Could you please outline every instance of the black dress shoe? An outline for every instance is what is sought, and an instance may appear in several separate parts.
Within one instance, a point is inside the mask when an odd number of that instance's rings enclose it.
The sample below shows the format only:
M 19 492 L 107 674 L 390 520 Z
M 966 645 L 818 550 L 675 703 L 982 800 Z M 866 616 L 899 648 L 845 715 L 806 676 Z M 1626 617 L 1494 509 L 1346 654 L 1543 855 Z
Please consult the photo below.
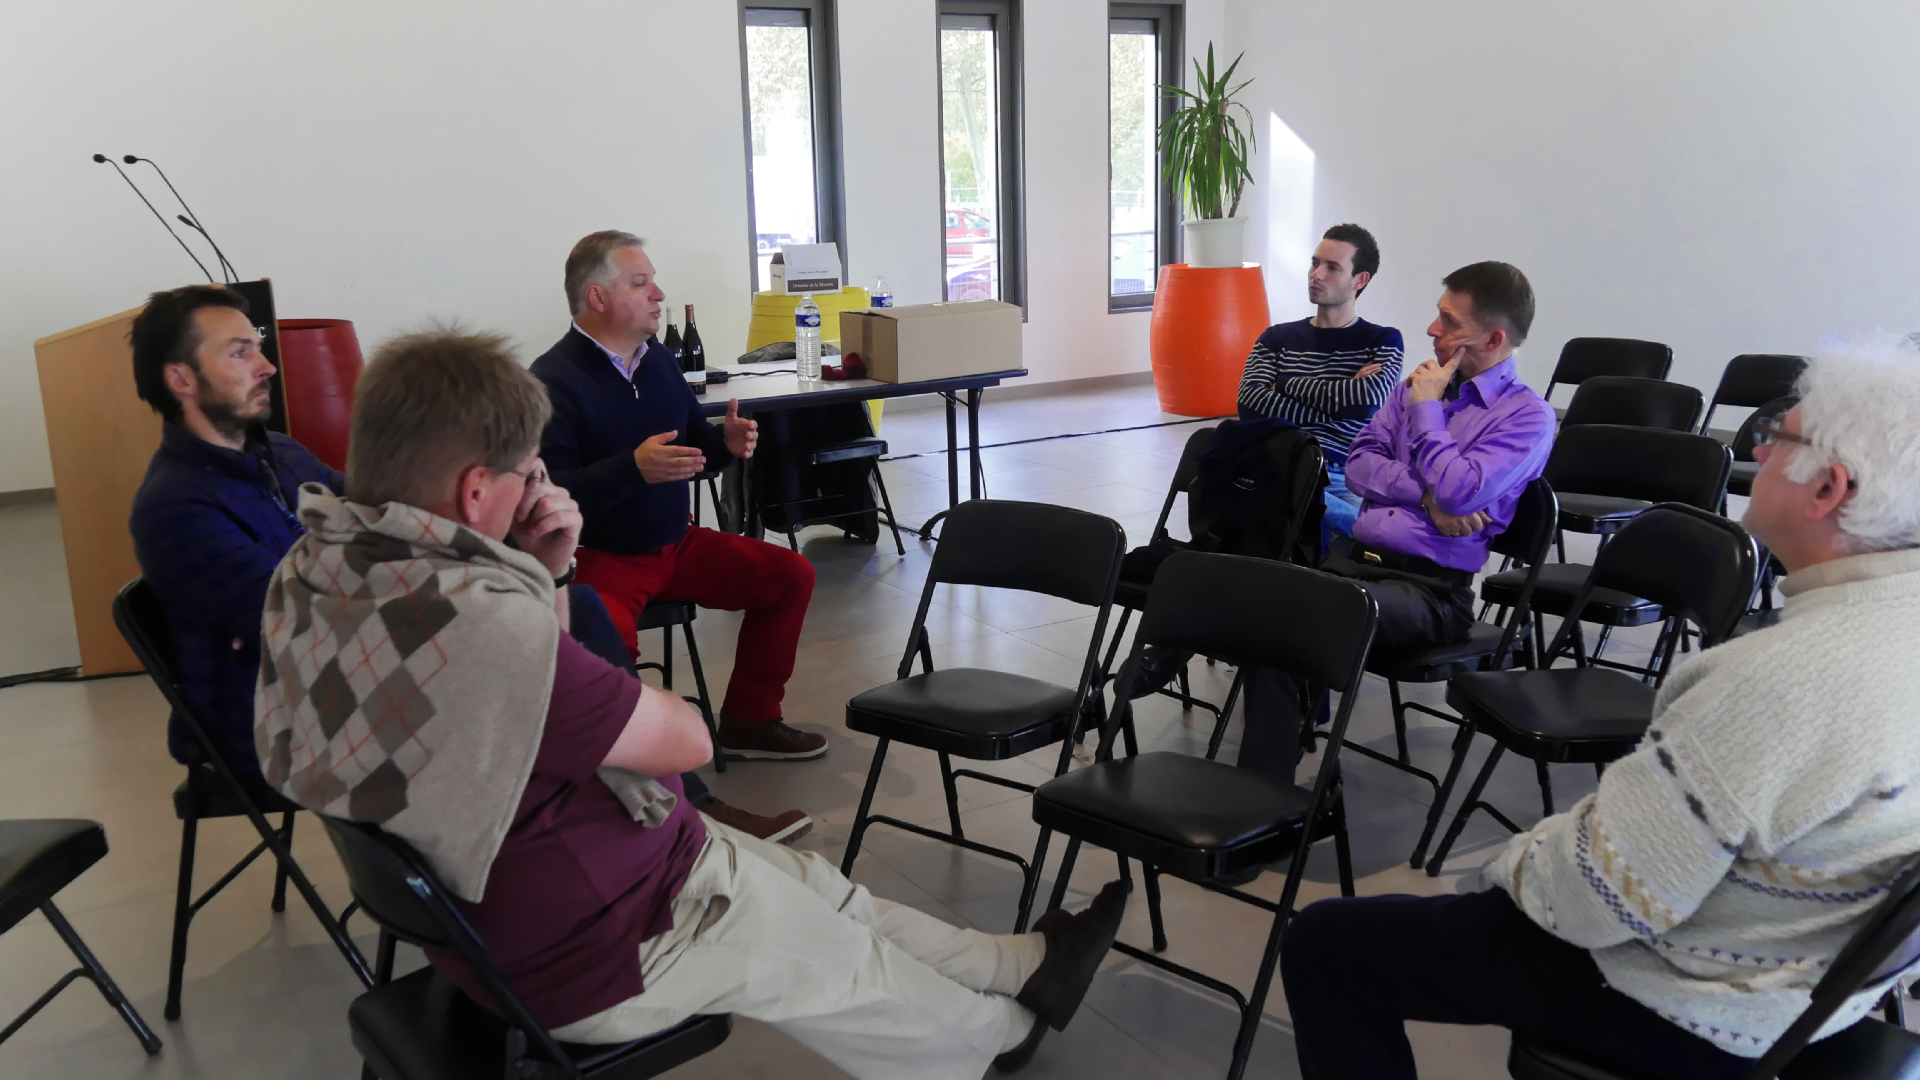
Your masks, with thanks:
M 1146 696 L 1166 687 L 1183 671 L 1194 654 L 1189 651 L 1172 649 L 1159 646 L 1148 646 L 1140 656 L 1138 677 L 1131 689 L 1130 697 L 1136 699 Z
M 992 1062 L 994 1069 L 1000 1072 L 1010 1072 L 1018 1070 L 1030 1061 L 1048 1027 L 1046 1023 L 1036 1017 L 1031 1029 L 1027 1036 L 1016 1046 L 996 1056 Z
M 1018 1002 L 1034 1012 L 1041 1023 L 1062 1031 L 1076 1012 L 1100 964 L 1113 943 L 1125 912 L 1130 883 L 1119 879 L 1106 885 L 1087 910 L 1072 914 L 1058 908 L 1044 913 L 1033 926 L 1046 937 L 1046 954 L 1041 964 L 1015 997 Z

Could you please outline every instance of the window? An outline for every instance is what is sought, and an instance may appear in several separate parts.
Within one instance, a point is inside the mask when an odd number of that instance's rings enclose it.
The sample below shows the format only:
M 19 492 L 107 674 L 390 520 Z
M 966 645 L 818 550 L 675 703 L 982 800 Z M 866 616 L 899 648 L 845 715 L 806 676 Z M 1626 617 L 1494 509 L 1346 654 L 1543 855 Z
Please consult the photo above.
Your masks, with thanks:
M 840 227 L 843 194 L 838 182 L 839 160 L 832 0 L 774 0 L 772 5 L 742 6 L 742 42 L 749 178 L 749 222 L 753 251 L 753 279 L 756 290 L 769 289 L 771 257 L 784 245 L 840 241 L 843 259 L 845 246 Z
M 1164 183 L 1156 139 L 1159 125 L 1175 104 L 1157 85 L 1180 85 L 1182 73 L 1178 7 L 1169 5 L 1112 4 L 1109 36 L 1110 228 L 1110 310 L 1119 311 L 1151 307 L 1159 266 L 1176 259 L 1177 216 L 1171 189 Z
M 1023 275 L 1020 62 L 1017 10 L 1012 0 L 942 0 L 939 9 L 940 109 L 944 215 L 945 298 L 950 300 L 996 299 L 1018 304 L 1024 303 Z

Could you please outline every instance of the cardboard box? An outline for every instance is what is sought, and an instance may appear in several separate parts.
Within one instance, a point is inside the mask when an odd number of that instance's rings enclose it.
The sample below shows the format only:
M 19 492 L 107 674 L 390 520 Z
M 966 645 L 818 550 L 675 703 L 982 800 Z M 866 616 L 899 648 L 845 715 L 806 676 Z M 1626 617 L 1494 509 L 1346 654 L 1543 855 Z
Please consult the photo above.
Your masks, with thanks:
M 787 295 L 838 293 L 843 288 L 843 275 L 836 243 L 806 245 L 786 245 L 781 248 L 782 261 L 770 266 L 771 291 Z
M 903 383 L 1022 368 L 1022 312 L 1019 306 L 988 299 L 847 311 L 841 315 L 842 351 L 858 353 L 867 365 L 868 377 L 884 382 Z

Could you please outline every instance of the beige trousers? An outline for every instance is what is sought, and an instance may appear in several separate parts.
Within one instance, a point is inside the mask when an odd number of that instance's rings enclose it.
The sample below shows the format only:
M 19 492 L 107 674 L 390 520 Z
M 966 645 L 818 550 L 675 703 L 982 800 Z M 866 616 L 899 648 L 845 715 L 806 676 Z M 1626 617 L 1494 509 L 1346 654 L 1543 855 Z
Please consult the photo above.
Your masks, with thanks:
M 1041 963 L 1045 946 L 1041 934 L 993 935 L 956 927 L 857 887 L 820 855 L 771 844 L 707 819 L 709 838 L 675 904 L 673 928 L 639 945 L 644 993 L 554 1032 L 563 1041 L 601 1044 L 628 1041 L 665 1029 L 698 1014 L 729 1013 L 768 1022 L 806 1045 L 857 1079 L 979 1080 L 996 1054 L 1018 1043 L 1030 1030 L 1035 1016 L 1011 998 Z

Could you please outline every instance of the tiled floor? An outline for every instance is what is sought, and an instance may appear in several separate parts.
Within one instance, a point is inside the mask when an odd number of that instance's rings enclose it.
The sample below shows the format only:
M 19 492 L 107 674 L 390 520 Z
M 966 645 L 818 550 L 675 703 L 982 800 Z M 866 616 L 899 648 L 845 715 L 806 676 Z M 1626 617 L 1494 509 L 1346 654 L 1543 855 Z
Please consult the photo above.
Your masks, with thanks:
M 358 986 L 297 899 L 281 917 L 269 913 L 270 872 L 250 869 L 195 921 L 181 1021 L 160 1021 L 179 832 L 167 799 L 181 775 L 164 750 L 165 709 L 151 684 L 138 678 L 0 689 L 0 817 L 90 817 L 106 824 L 113 853 L 60 896 L 60 905 L 167 1043 L 161 1057 L 149 1061 L 93 990 L 76 985 L 0 1049 L 0 1077 L 273 1077 L 348 1080 L 359 1067 L 346 1035 L 345 1006 Z M 820 575 L 787 705 L 790 720 L 829 735 L 831 752 L 819 763 L 735 765 L 709 781 L 729 801 L 764 812 L 801 805 L 821 822 L 803 844 L 839 860 L 874 744 L 841 723 L 846 698 L 892 677 L 924 578 L 930 547 L 858 546 L 828 527 L 801 536 Z M 1026 1074 L 1037 1077 L 1173 1078 L 1224 1074 L 1236 1017 L 1225 1000 L 1113 954 L 1070 1030 L 1046 1042 Z M 1148 538 L 1189 423 L 985 450 L 990 495 L 1060 503 L 1115 516 L 1135 544 Z M 939 664 L 988 666 L 1071 683 L 1091 631 L 1091 612 L 1062 603 L 960 589 L 937 597 L 929 625 Z M 1443 876 L 1433 880 L 1405 865 L 1430 800 L 1422 782 L 1354 756 L 1347 767 L 1349 811 L 1361 894 L 1473 889 L 1479 865 L 1504 834 L 1479 817 Z M 50 506 L 0 508 L 0 675 L 76 663 L 56 516 Z M 1010 929 L 1019 879 L 1008 865 L 878 827 L 870 833 L 854 876 L 880 894 L 992 932 Z M 1247 987 L 1269 922 L 1262 913 L 1168 878 L 1164 888 L 1172 957 Z M 1158 412 L 1149 387 L 991 403 L 983 415 L 983 444 L 1178 421 Z M 674 1076 L 796 1079 L 842 1075 L 780 1032 L 742 1020 L 729 1043 Z M 72 965 L 50 928 L 36 915 L 0 938 L 0 1020 L 14 1015 Z M 1498 1030 L 1415 1026 L 1423 1077 L 1503 1077 L 1506 1036 Z M 905 748 L 890 755 L 875 809 L 910 820 L 945 825 L 934 756 Z M 963 823 L 972 838 L 1029 851 L 1036 835 L 1023 794 L 962 780 Z M 928 455 L 882 466 L 901 519 L 916 521 L 945 505 L 945 461 Z M 1138 713 L 1146 746 L 1204 752 L 1208 717 L 1153 697 Z M 1275 987 L 1249 1076 L 1296 1077 L 1285 1002 Z M 882 429 L 898 457 L 945 446 L 939 410 L 888 410 Z M 296 836 L 295 853 L 335 908 L 346 900 L 342 871 L 310 818 Z M 202 887 L 253 844 L 243 821 L 208 822 L 201 831 Z M 723 685 L 732 663 L 735 616 L 704 611 L 697 626 L 709 682 Z M 1538 811 L 1532 770 L 1519 763 L 1501 768 L 1490 796 L 1525 823 Z M 1356 712 L 1354 736 L 1376 747 L 1392 745 L 1385 686 L 1370 679 Z M 1433 720 L 1414 726 L 1413 754 L 1430 769 L 1442 768 L 1453 728 Z M 1111 858 L 1080 859 L 1070 907 L 1115 873 Z M 1336 895 L 1331 853 L 1314 853 L 1304 899 Z M 1054 750 L 991 768 L 1037 783 L 1051 774 Z M 1592 789 L 1590 769 L 1555 768 L 1562 807 Z M 1195 662 L 1196 692 L 1221 700 L 1230 673 Z M 1123 936 L 1147 939 L 1145 904 L 1134 903 Z M 1269 873 L 1253 888 L 1276 897 L 1281 878 Z M 1412 687 L 1411 698 L 1439 704 L 1437 688 Z M 1229 758 L 1238 739 L 1238 722 L 1227 732 Z M 1630 635 L 1620 651 L 1647 647 Z

